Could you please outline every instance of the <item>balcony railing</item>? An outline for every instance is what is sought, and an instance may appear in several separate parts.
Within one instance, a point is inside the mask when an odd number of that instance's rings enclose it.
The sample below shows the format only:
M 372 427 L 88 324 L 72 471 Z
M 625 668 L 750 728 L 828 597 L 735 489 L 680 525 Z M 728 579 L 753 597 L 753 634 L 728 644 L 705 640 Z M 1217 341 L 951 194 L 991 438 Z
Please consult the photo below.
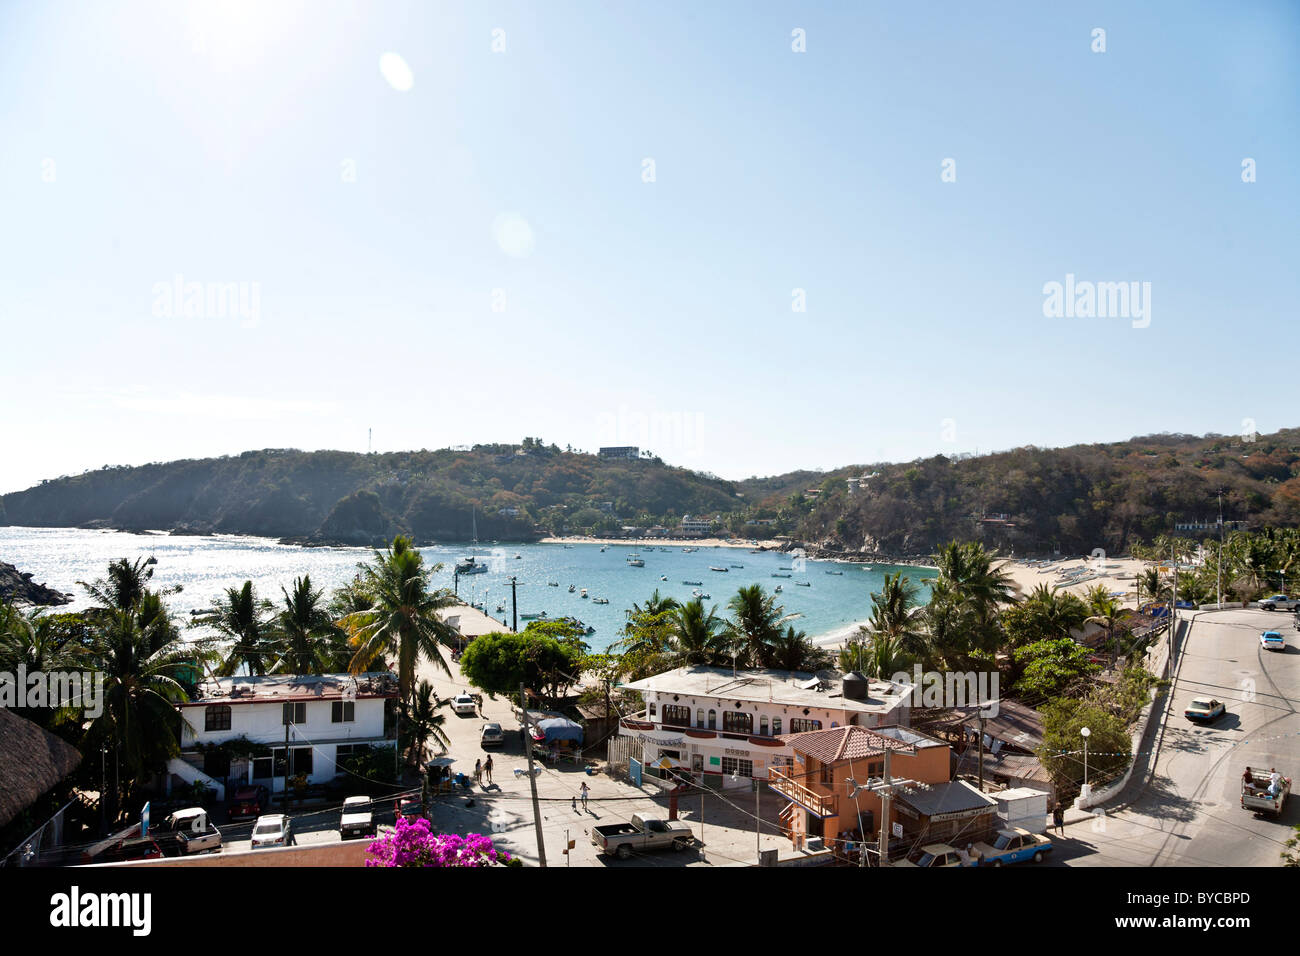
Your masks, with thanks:
M 774 768 L 769 768 L 769 785 L 775 790 L 820 817 L 832 816 L 835 812 L 835 802 L 833 797 L 816 792 L 786 776 Z

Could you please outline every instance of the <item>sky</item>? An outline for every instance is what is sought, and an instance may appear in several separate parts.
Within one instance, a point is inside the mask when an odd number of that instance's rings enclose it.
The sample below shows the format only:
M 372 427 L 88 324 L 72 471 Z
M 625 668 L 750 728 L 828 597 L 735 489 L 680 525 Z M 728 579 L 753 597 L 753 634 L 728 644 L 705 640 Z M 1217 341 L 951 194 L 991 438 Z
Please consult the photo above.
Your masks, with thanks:
M 1300 5 L 1284 2 L 1059 4 L 359 2 L 256 0 L 90 4 L 12 0 L 0 6 L 0 414 L 5 424 L 0 493 L 87 469 L 280 447 L 386 451 L 537 438 L 563 446 L 641 445 L 673 463 L 731 478 L 961 452 L 1119 440 L 1156 432 L 1267 432 L 1300 423 L 1291 377 L 1300 287 Z M 1134 296 L 1102 316 L 1079 289 L 1118 282 Z M 1053 313 L 1051 283 L 1069 284 L 1071 308 Z

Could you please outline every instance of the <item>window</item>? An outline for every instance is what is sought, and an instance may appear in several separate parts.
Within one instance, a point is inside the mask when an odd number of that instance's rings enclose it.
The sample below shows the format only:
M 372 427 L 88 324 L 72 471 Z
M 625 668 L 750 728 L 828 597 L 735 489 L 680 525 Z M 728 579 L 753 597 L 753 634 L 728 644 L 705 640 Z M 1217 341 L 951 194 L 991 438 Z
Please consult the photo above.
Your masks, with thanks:
M 713 709 L 709 709 L 708 714 L 708 722 L 707 727 L 712 730 L 716 728 L 716 711 Z
M 833 786 L 834 782 L 834 764 L 822 763 L 820 769 L 820 781 L 822 785 L 829 786 Z
M 774 717 L 772 720 L 772 736 L 779 736 L 782 732 L 782 719 L 778 717 Z
M 310 775 L 313 771 L 313 749 L 309 747 L 296 747 L 291 749 L 292 764 L 289 769 L 289 776 L 295 776 L 301 774 Z M 286 771 L 285 764 L 285 752 L 284 747 L 273 749 L 273 775 L 277 777 L 284 776 Z
M 753 725 L 753 715 L 742 712 L 723 712 L 723 732 L 752 733 Z
M 774 755 L 771 760 L 771 768 L 786 775 L 790 775 L 793 771 L 793 758 L 785 755 Z
M 271 757 L 261 757 L 253 759 L 253 779 L 270 779 L 273 775 L 273 761 Z
M 696 710 L 696 726 L 701 728 L 705 726 L 705 710 L 701 708 Z
M 355 701 L 336 701 L 332 703 L 332 723 L 355 722 Z
M 815 720 L 796 718 L 792 718 L 790 722 L 791 733 L 798 733 L 821 729 L 821 721 Z
M 672 705 L 666 704 L 663 709 L 663 723 L 667 725 L 690 727 L 690 707 L 681 705 Z
M 282 724 L 287 725 L 291 723 L 298 724 L 306 723 L 305 707 L 305 702 L 299 703 L 286 702 L 282 706 Z
M 649 709 L 648 713 L 650 718 L 655 718 L 657 715 L 657 703 L 652 700 L 649 704 Z
M 769 718 L 765 715 L 760 717 L 759 732 L 761 736 L 769 736 Z
M 735 775 L 745 777 L 753 777 L 753 761 L 723 756 L 722 761 L 722 773 L 727 776 Z
M 205 708 L 205 732 L 231 730 L 232 708 L 228 705 L 210 705 Z

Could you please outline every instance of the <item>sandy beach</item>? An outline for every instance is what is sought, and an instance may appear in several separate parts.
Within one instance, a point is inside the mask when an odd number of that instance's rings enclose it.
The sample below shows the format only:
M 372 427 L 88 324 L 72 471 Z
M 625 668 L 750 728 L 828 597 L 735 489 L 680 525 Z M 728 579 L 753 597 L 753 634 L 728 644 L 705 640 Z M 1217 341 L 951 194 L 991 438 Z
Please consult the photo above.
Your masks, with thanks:
M 1045 564 L 1028 562 L 1014 559 L 1003 562 L 1000 566 L 1013 580 L 1023 596 L 1028 596 L 1039 584 L 1047 584 L 1082 598 L 1088 590 L 1100 584 L 1105 586 L 1110 593 L 1117 595 L 1125 607 L 1133 608 L 1137 607 L 1136 576 L 1148 566 L 1146 562 L 1132 558 L 1107 558 L 1103 560 L 1076 558 Z M 1075 572 L 1070 578 L 1063 578 L 1064 572 Z

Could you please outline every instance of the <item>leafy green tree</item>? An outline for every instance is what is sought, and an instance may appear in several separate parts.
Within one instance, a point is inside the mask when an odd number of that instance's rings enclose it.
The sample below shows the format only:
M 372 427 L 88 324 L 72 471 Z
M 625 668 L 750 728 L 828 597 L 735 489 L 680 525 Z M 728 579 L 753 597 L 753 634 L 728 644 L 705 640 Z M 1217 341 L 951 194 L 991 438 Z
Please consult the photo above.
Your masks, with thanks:
M 873 633 L 861 627 L 856 635 L 848 641 L 838 655 L 838 667 L 844 671 L 858 671 L 869 677 L 887 680 L 897 673 L 908 671 L 913 666 L 913 660 L 902 649 L 900 639 L 885 634 Z
M 1058 697 L 1082 678 L 1099 670 L 1098 666 L 1090 662 L 1088 649 L 1066 637 L 1039 641 L 1017 649 L 1012 655 L 1023 668 L 1022 676 L 1015 686 L 1018 691 L 1029 697 L 1037 699 Z
M 891 575 L 887 574 L 880 591 L 871 593 L 872 613 L 867 625 L 871 633 L 896 643 L 900 652 L 914 658 L 926 659 L 930 651 L 929 636 L 924 628 L 917 601 L 920 588 L 899 571 Z
M 1126 722 L 1096 705 L 1073 699 L 1064 699 L 1046 703 L 1042 709 L 1044 720 L 1044 743 L 1038 754 L 1059 792 L 1067 796 L 1078 792 L 1084 773 L 1082 728 L 1086 726 L 1090 731 L 1088 742 L 1088 782 L 1095 786 L 1104 784 L 1123 772 L 1131 758 L 1132 746 Z
M 788 625 L 785 631 L 776 638 L 771 646 L 768 666 L 774 669 L 801 672 L 814 672 L 831 668 L 834 664 L 834 659 L 829 651 L 812 643 L 804 631 L 798 630 L 792 625 Z
M 460 668 L 462 675 L 475 686 L 490 694 L 517 695 L 520 684 L 546 697 L 554 704 L 577 675 L 585 655 L 576 648 L 539 633 L 526 631 L 512 634 L 495 632 L 480 636 L 471 641 L 461 657 Z
M 1071 632 L 1084 626 L 1089 613 L 1089 607 L 1074 594 L 1040 583 L 1026 599 L 1003 610 L 1000 615 L 1000 622 L 1009 647 L 1013 649 L 1044 640 L 1069 637 Z

